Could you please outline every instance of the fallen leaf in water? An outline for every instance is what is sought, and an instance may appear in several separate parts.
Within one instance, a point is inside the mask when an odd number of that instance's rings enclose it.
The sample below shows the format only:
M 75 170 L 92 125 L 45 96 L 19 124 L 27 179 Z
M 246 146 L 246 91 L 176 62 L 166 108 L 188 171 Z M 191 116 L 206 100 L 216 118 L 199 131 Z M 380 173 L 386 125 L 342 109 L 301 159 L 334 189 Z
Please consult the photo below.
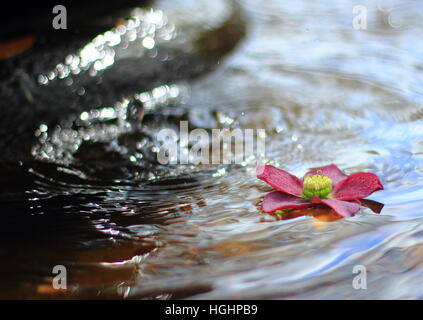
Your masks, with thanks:
M 214 247 L 213 250 L 216 251 L 223 253 L 226 257 L 236 256 L 246 254 L 255 251 L 255 249 L 250 245 L 249 244 L 236 241 L 227 241 Z
M 20 53 L 32 47 L 35 42 L 37 38 L 37 37 L 33 35 L 28 35 L 30 36 L 26 36 L 8 41 L 0 42 L 0 59 L 5 59 Z

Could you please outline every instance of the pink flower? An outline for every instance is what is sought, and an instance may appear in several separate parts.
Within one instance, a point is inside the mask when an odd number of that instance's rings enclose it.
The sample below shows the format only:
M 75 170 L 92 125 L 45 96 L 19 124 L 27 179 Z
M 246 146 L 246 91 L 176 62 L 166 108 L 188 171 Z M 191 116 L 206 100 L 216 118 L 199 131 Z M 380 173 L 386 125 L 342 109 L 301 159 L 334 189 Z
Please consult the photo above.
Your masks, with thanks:
M 367 206 L 377 212 L 371 205 L 369 200 L 359 200 L 368 196 L 374 192 L 384 189 L 379 179 L 375 174 L 364 172 L 354 173 L 348 176 L 341 171 L 336 165 L 332 164 L 325 167 L 312 170 L 306 173 L 303 180 L 283 170 L 270 165 L 266 165 L 258 166 L 256 170 L 257 177 L 265 182 L 277 190 L 266 194 L 263 200 L 262 209 L 265 213 L 273 213 L 279 210 L 292 209 L 306 209 L 318 205 L 324 205 L 331 208 L 339 215 L 345 217 L 349 217 L 354 215 L 359 210 L 361 205 Z

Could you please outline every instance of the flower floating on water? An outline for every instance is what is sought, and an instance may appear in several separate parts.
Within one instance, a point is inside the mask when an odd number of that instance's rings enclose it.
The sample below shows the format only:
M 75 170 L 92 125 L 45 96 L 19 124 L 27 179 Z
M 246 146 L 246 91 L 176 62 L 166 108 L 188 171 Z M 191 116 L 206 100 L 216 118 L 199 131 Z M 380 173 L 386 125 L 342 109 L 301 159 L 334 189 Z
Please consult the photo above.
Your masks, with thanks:
M 262 203 L 262 210 L 266 213 L 273 213 L 288 209 L 306 209 L 322 205 L 326 206 L 332 209 L 339 215 L 343 217 L 349 217 L 355 215 L 362 205 L 367 206 L 375 212 L 380 212 L 382 204 L 369 200 L 363 199 L 376 191 L 384 189 L 379 179 L 375 174 L 366 172 L 354 173 L 348 176 L 344 174 L 336 165 L 332 164 L 325 167 L 312 170 L 306 173 L 303 180 L 283 170 L 270 165 L 263 165 L 256 168 L 257 177 L 276 189 L 265 196 Z

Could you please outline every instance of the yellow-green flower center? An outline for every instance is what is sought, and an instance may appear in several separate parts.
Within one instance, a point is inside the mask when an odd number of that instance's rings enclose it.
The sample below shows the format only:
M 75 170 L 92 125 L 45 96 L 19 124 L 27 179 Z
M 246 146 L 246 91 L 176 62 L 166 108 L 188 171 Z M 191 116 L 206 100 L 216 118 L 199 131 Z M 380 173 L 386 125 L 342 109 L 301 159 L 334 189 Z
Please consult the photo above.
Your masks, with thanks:
M 314 196 L 319 197 L 317 198 L 324 199 L 329 198 L 332 191 L 332 180 L 326 176 L 322 175 L 308 175 L 304 177 L 303 188 L 303 194 L 305 199 L 310 200 Z

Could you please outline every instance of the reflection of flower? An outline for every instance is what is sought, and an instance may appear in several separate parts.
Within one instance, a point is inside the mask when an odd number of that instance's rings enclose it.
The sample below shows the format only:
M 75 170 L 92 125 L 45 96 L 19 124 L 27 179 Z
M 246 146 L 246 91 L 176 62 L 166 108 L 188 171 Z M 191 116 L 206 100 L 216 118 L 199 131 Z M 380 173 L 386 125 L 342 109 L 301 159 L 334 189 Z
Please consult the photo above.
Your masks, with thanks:
M 273 213 L 279 210 L 292 209 L 305 209 L 322 204 L 332 209 L 339 215 L 345 217 L 353 216 L 359 209 L 361 205 L 367 206 L 376 212 L 380 211 L 380 207 L 375 209 L 374 202 L 367 200 L 361 200 L 376 191 L 384 189 L 378 177 L 372 173 L 361 172 L 352 174 L 348 176 L 343 173 L 336 165 L 332 164 L 331 165 L 309 171 L 304 177 L 303 181 L 287 172 L 270 165 L 264 165 L 257 167 L 257 177 L 265 182 L 277 190 L 269 193 L 264 197 L 262 205 L 262 210 L 267 213 Z

